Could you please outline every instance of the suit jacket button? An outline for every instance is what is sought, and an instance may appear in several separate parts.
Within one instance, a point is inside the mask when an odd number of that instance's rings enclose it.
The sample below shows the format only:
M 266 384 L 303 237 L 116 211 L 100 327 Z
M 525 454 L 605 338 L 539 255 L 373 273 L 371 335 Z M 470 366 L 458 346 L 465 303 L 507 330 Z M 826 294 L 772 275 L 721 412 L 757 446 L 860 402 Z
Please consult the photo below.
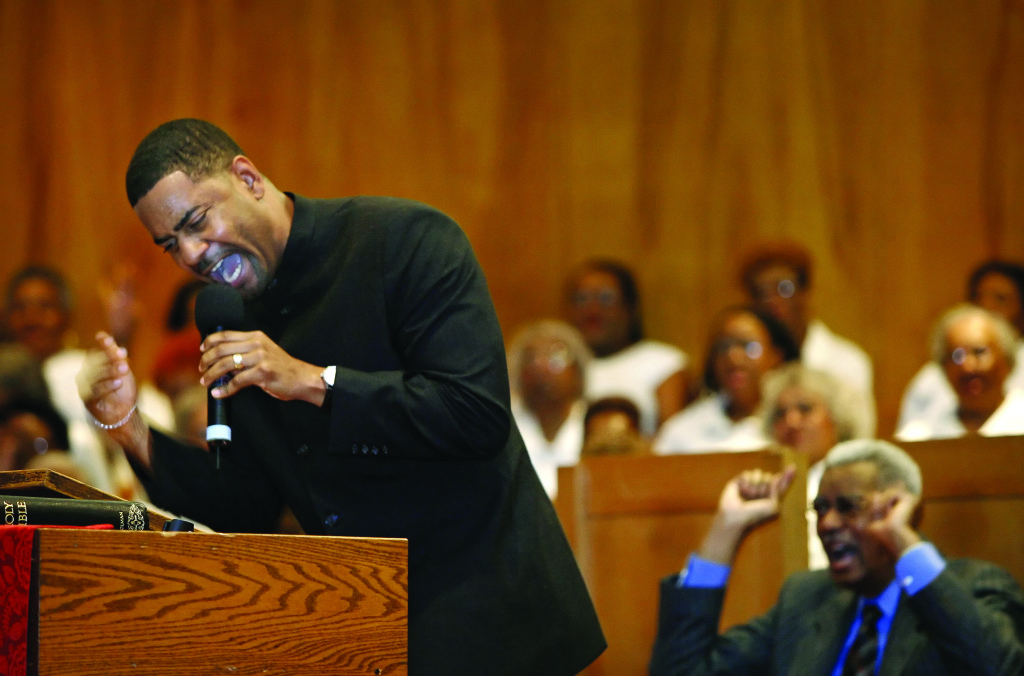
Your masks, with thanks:
M 307 454 L 308 450 L 309 450 L 307 444 L 303 444 L 297 448 L 296 453 L 297 455 L 302 456 L 306 454 Z
M 367 446 L 363 444 L 362 448 L 362 452 L 364 455 L 369 453 L 369 450 Z
M 329 528 L 334 526 L 337 522 L 339 517 L 335 514 L 329 514 L 324 520 L 324 524 Z
M 380 450 L 376 447 L 373 447 L 372 450 L 372 454 L 374 455 L 378 455 L 379 451 Z
M 289 314 L 291 310 L 290 306 L 285 306 L 281 308 L 280 313 L 280 314 L 284 316 Z

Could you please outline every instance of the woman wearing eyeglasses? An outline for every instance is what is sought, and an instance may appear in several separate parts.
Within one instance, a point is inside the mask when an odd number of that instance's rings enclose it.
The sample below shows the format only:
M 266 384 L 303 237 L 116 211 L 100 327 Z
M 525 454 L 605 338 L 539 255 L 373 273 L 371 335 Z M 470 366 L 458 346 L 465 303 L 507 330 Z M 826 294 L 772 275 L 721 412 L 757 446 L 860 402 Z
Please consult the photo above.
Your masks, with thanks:
M 799 359 L 799 347 L 783 325 L 771 316 L 751 307 L 740 306 L 728 308 L 719 314 L 710 333 L 704 372 L 704 393 L 701 398 L 665 422 L 654 444 L 655 453 L 664 454 L 718 451 L 739 451 L 766 447 L 769 442 L 757 413 L 761 400 L 762 377 L 776 366 Z

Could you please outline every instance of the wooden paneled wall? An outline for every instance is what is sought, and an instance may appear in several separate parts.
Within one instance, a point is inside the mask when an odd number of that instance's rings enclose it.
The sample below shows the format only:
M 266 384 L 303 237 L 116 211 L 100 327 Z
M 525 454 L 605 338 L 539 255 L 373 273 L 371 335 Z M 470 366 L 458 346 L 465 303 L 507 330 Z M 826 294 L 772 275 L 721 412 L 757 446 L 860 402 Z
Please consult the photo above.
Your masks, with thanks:
M 736 255 L 757 240 L 784 237 L 805 241 L 818 261 L 813 302 L 831 327 L 862 344 L 874 358 L 883 432 L 889 432 L 902 388 L 926 356 L 926 332 L 937 313 L 962 297 L 966 273 L 987 256 L 1024 257 L 1024 0 L 869 0 L 854 3 L 811 0 L 190 0 L 134 3 L 117 0 L 0 0 L 0 199 L 4 212 L 0 277 L 31 261 L 55 264 L 70 276 L 78 292 L 77 329 L 83 340 L 102 324 L 95 281 L 130 262 L 136 268 L 144 323 L 135 347 L 139 363 L 148 363 L 172 289 L 184 276 L 150 243 L 124 198 L 123 173 L 134 146 L 150 128 L 172 117 L 201 116 L 224 126 L 278 186 L 312 196 L 390 194 L 420 199 L 450 212 L 468 232 L 486 270 L 506 333 L 527 320 L 559 313 L 561 280 L 573 264 L 592 254 L 620 256 L 640 273 L 649 335 L 678 344 L 699 359 L 711 314 L 740 295 L 735 282 Z

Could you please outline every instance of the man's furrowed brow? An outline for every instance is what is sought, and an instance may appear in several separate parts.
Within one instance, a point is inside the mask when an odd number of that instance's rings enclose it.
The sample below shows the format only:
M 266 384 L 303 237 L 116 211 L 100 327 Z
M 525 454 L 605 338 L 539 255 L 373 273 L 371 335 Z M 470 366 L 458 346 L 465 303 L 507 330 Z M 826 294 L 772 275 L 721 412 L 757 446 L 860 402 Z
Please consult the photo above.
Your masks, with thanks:
M 189 222 L 197 210 L 201 208 L 201 205 L 197 205 L 186 211 L 185 213 L 175 226 L 173 227 L 172 232 L 177 233 Z M 162 237 L 154 237 L 154 242 L 156 245 L 161 246 L 175 237 L 169 235 Z

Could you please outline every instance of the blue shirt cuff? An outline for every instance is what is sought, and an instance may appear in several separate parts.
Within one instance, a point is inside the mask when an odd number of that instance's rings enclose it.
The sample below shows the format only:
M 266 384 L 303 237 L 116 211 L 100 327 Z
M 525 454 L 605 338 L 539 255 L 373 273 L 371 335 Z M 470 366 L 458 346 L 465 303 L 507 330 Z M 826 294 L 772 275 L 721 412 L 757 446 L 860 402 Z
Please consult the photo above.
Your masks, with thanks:
M 721 588 L 725 587 L 731 570 L 730 566 L 720 564 L 704 560 L 695 554 L 691 554 L 685 567 L 677 581 L 677 586 L 684 587 Z
M 920 542 L 908 549 L 899 559 L 896 564 L 896 574 L 898 583 L 907 594 L 912 596 L 929 584 L 945 569 L 946 563 L 935 547 L 930 542 Z

